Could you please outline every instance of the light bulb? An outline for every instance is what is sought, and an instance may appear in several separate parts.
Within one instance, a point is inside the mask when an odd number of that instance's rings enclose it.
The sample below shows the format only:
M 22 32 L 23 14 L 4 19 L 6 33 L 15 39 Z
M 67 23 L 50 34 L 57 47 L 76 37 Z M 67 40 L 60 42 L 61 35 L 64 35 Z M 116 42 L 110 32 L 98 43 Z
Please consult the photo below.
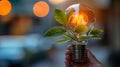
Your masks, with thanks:
M 66 9 L 66 15 L 68 16 L 68 20 L 69 24 L 72 28 L 74 28 L 79 25 L 85 25 L 89 28 L 95 21 L 95 16 L 92 10 L 89 8 L 83 5 L 79 4 L 75 4 L 70 6 Z
M 94 24 L 95 20 L 95 16 L 92 10 L 89 8 L 83 5 L 79 4 L 75 4 L 70 6 L 66 9 L 66 14 L 68 18 L 68 24 L 67 24 L 70 29 L 75 30 L 75 32 L 73 32 L 78 34 L 80 35 L 78 35 L 78 39 L 80 39 L 80 38 L 82 34 L 81 34 L 78 33 L 80 33 L 88 31 L 89 28 L 90 30 L 90 27 Z M 75 41 L 74 41 L 72 45 L 71 54 L 71 60 L 75 62 L 76 63 L 82 63 L 86 61 L 87 60 L 86 47 L 86 42 L 85 44 L 83 40 L 82 42 L 84 43 L 82 43 Z

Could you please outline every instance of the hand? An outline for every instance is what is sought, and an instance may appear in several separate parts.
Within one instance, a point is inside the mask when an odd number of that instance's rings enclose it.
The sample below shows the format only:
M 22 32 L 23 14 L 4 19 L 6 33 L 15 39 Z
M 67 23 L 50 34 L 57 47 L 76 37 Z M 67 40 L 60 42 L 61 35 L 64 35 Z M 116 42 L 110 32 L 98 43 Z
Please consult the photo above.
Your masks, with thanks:
M 88 59 L 85 63 L 77 64 L 72 61 L 71 62 L 70 55 L 71 47 L 70 45 L 67 49 L 66 55 L 66 59 L 65 64 L 66 62 L 66 67 L 104 67 L 104 65 L 96 59 L 94 55 L 91 53 L 89 49 L 85 49 L 87 50 L 87 59 Z

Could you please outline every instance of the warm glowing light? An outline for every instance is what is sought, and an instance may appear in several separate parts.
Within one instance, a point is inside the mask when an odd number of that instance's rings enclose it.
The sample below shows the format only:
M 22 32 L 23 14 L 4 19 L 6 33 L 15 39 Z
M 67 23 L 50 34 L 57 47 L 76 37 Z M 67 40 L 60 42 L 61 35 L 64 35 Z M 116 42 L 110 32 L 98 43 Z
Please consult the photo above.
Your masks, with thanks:
M 33 10 L 34 14 L 39 17 L 45 17 L 49 12 L 49 5 L 47 3 L 43 1 L 40 1 L 38 2 L 34 5 Z
M 70 22 L 75 25 L 77 26 L 78 25 L 86 25 L 88 22 L 88 18 L 86 14 L 82 13 L 83 14 L 79 14 L 73 15 L 70 17 L 68 22 Z
M 7 0 L 0 0 L 0 15 L 3 16 L 9 14 L 12 8 L 12 7 L 11 3 Z
M 71 27 L 69 28 L 73 29 L 77 26 L 81 25 L 85 25 L 89 28 L 93 23 L 94 25 L 95 20 L 95 16 L 92 10 L 85 6 L 80 4 L 74 4 L 70 6 L 66 9 L 66 14 L 68 17 L 68 25 L 67 23 L 68 27 Z
M 63 3 L 68 0 L 49 0 L 49 2 L 55 5 L 62 3 Z

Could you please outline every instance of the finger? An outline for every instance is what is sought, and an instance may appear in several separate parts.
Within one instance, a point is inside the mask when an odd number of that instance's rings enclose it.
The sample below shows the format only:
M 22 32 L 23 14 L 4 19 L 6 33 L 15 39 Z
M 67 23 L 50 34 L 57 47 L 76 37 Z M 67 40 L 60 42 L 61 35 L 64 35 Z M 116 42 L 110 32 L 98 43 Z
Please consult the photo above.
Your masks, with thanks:
M 70 56 L 68 55 L 66 55 L 66 60 L 69 61 L 70 61 Z
M 74 67 L 74 64 L 71 60 L 70 65 L 70 67 Z
M 71 50 L 71 45 L 68 45 L 67 48 L 67 50 Z
M 74 67 L 73 62 L 67 61 L 65 61 L 66 67 Z
M 72 67 L 74 67 L 74 65 L 72 61 L 71 60 L 69 55 L 66 55 L 66 60 L 67 64 L 66 62 L 67 66 Z
M 66 55 L 70 55 L 71 51 L 70 53 L 70 50 L 67 50 L 66 53 Z
M 99 62 L 89 49 L 87 49 L 87 55 L 89 62 L 94 63 L 99 63 Z
M 71 63 L 70 56 L 68 55 L 66 55 L 66 65 L 67 67 L 71 67 Z
M 65 60 L 66 67 L 70 67 L 69 60 L 69 55 L 66 55 L 66 62 Z
M 65 61 L 66 67 L 70 67 L 69 62 L 67 61 Z

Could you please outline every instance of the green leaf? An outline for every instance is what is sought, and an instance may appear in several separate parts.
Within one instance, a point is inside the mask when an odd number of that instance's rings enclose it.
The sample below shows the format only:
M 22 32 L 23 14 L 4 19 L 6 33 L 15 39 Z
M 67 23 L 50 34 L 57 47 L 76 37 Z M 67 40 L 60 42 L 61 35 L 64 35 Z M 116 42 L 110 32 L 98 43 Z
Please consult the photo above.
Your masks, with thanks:
M 94 36 L 92 37 L 91 38 L 91 39 L 100 40 L 102 38 Z
M 65 37 L 68 37 L 73 40 L 77 40 L 77 38 L 72 34 L 67 32 L 67 33 L 64 34 Z
M 88 39 L 88 36 L 81 36 L 81 41 L 84 41 Z
M 57 21 L 61 24 L 66 24 L 67 22 L 67 17 L 64 11 L 57 9 L 55 9 L 54 14 L 54 16 L 56 20 Z
M 89 33 L 92 35 L 98 35 L 104 32 L 102 31 L 104 30 L 98 29 L 94 29 Z
M 54 44 L 58 44 L 65 43 L 71 40 L 67 39 L 61 39 L 56 41 L 55 40 Z
M 75 27 L 75 32 L 82 34 L 83 33 L 88 30 L 88 27 L 85 25 L 79 25 Z
M 50 29 L 45 33 L 45 37 L 53 37 L 63 35 L 66 31 L 67 30 L 61 27 L 54 27 Z

